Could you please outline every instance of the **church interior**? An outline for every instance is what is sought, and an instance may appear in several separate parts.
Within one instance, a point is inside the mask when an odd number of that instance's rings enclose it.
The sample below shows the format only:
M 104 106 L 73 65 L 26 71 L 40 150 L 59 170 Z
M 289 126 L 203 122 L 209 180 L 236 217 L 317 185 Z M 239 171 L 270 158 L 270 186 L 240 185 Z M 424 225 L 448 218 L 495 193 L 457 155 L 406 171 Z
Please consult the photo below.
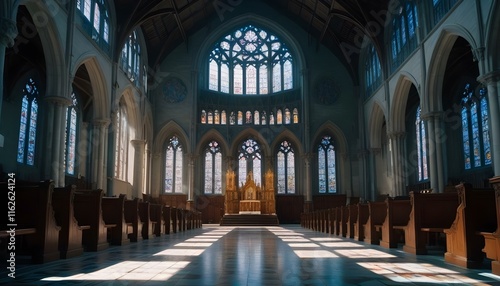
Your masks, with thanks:
M 7 269 L 0 282 L 39 285 L 65 284 L 98 285 L 413 285 L 500 285 L 500 32 L 500 1 L 490 0 L 46 0 L 3 0 L 0 7 L 0 184 L 5 221 L 0 232 L 0 252 Z

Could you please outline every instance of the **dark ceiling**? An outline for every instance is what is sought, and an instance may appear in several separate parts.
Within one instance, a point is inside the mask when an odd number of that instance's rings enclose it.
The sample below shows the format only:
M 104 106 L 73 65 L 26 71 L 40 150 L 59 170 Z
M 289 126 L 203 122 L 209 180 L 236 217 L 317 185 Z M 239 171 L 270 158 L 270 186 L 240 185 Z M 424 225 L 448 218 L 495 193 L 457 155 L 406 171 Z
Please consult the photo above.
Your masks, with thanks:
M 372 39 L 379 54 L 385 52 L 381 48 L 383 41 L 383 27 L 389 0 L 337 0 L 233 0 L 114 0 L 117 13 L 118 33 L 118 43 L 115 50 L 119 52 L 127 36 L 137 26 L 141 27 L 147 44 L 149 65 L 153 68 L 157 67 L 172 50 L 183 43 L 189 49 L 189 37 L 203 27 L 210 24 L 214 18 L 220 18 L 221 11 L 237 11 L 239 5 L 257 5 L 261 2 L 265 2 L 271 7 L 293 20 L 298 22 L 303 29 L 309 34 L 309 44 L 318 47 L 322 45 L 328 48 L 342 60 L 356 81 L 358 77 L 356 72 L 359 61 L 360 38 L 363 32 L 368 30 L 372 31 L 368 36 Z

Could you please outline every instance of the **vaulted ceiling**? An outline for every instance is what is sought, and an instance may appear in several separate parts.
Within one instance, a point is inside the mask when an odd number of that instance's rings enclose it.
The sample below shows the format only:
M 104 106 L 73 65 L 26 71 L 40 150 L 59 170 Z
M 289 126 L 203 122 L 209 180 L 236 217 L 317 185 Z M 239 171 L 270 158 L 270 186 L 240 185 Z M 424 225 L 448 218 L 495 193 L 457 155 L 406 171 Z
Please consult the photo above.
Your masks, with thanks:
M 208 24 L 223 11 L 234 11 L 245 1 L 250 1 L 257 6 L 260 1 L 265 2 L 276 11 L 283 14 L 299 24 L 309 36 L 309 44 L 318 47 L 322 45 L 328 48 L 342 60 L 356 81 L 358 76 L 356 71 L 358 67 L 362 35 L 366 31 L 370 31 L 369 35 L 379 53 L 383 53 L 383 33 L 385 13 L 388 9 L 389 0 L 254 0 L 113 0 L 117 14 L 118 36 L 116 51 L 120 51 L 127 36 L 135 27 L 140 26 L 143 32 L 147 46 L 149 65 L 154 68 L 159 65 L 168 54 L 180 44 L 185 44 L 189 50 L 189 36 Z

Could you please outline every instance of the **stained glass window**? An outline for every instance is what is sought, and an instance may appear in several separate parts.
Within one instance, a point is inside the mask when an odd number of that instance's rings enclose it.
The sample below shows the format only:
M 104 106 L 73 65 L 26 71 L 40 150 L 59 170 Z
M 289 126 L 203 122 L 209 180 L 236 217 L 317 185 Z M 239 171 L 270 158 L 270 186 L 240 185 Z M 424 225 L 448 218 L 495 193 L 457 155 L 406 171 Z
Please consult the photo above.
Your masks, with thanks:
M 397 14 L 393 14 L 391 42 L 392 58 L 391 66 L 392 70 L 396 69 L 411 52 L 416 48 L 417 42 L 416 34 L 418 23 L 417 5 L 415 5 L 414 1 L 404 0 L 400 7 Z
M 269 125 L 274 125 L 275 123 L 274 113 L 273 115 L 272 111 L 269 116 Z
M 283 118 L 281 109 L 278 109 L 277 112 L 277 120 L 276 124 L 280 125 L 281 124 L 283 123 Z
M 66 117 L 66 133 L 65 137 L 66 143 L 65 161 L 66 167 L 66 173 L 70 175 L 75 175 L 76 146 L 77 126 L 78 121 L 78 117 L 77 110 L 78 102 L 74 91 L 71 95 L 72 100 L 72 104 L 68 107 Z
M 261 123 L 262 125 L 266 125 L 267 124 L 266 113 L 267 112 L 263 111 L 261 117 Z
M 140 86 L 146 83 L 141 82 L 141 68 L 140 70 L 141 62 L 141 49 L 137 33 L 135 29 L 128 37 L 122 49 L 121 60 L 121 67 L 126 73 L 130 80 L 136 84 L 136 86 Z M 142 76 L 147 76 L 143 74 Z
M 293 110 L 293 123 L 296 124 L 300 121 L 299 120 L 298 110 L 299 109 L 295 108 Z
M 365 64 L 365 78 L 366 92 L 366 96 L 370 96 L 380 85 L 382 81 L 381 80 L 381 67 L 378 55 L 373 44 L 371 44 L 368 50 L 367 58 Z M 393 58 L 397 57 L 396 56 L 395 44 L 394 42 L 393 53 Z
M 470 84 L 466 84 L 462 96 L 462 107 L 461 111 L 462 129 L 462 138 L 464 157 L 464 167 L 466 170 L 484 166 L 491 164 L 491 152 L 489 132 L 489 128 L 488 103 L 486 97 L 486 89 L 482 88 L 479 88 L 476 96 L 476 89 Z
M 246 118 L 245 123 L 247 124 L 251 124 L 252 122 L 252 113 L 250 111 L 246 111 Z
M 295 194 L 295 163 L 294 152 L 291 146 L 291 142 L 284 140 L 280 145 L 277 155 L 277 190 L 278 194 Z
M 272 86 L 273 93 L 293 88 L 293 59 L 288 49 L 287 45 L 274 35 L 270 33 L 252 25 L 247 25 L 225 36 L 215 44 L 208 60 L 208 68 L 209 74 L 208 87 L 210 90 L 219 91 L 224 93 L 243 94 L 269 94 L 269 86 Z M 233 78 L 232 87 L 230 83 L 230 78 Z
M 288 124 L 292 123 L 291 122 L 291 114 L 289 109 L 287 108 L 285 108 L 285 122 L 283 123 Z
M 166 148 L 165 171 L 165 188 L 164 186 L 165 193 L 182 193 L 182 183 L 183 175 L 182 177 L 183 169 L 183 158 L 182 147 L 177 136 L 173 136 L 170 140 Z
M 21 106 L 20 124 L 18 145 L 17 162 L 33 166 L 35 158 L 36 137 L 36 133 L 38 110 L 38 100 L 39 94 L 38 89 L 33 79 L 31 77 L 23 88 L 23 94 Z
M 208 145 L 205 151 L 205 181 L 204 190 L 205 194 L 222 194 L 222 156 L 220 147 L 218 141 L 211 141 Z
M 116 114 L 115 123 L 116 121 L 115 132 L 115 177 L 122 180 L 126 181 L 127 179 L 128 147 L 129 149 L 129 135 L 128 118 L 125 106 L 120 104 Z
M 202 124 L 206 124 L 207 122 L 206 117 L 207 115 L 205 110 L 202 110 L 201 115 L 201 122 Z
M 105 47 L 106 51 L 109 52 L 109 23 L 110 23 L 108 10 L 104 0 L 84 0 L 82 1 L 77 1 L 77 9 L 83 17 L 86 23 L 84 24 L 85 26 L 90 25 L 89 29 L 84 29 L 89 32 L 95 42 L 96 41 L 101 47 Z M 105 45 L 101 45 L 101 38 L 102 40 Z
M 420 106 L 417 108 L 415 125 L 416 129 L 417 156 L 418 164 L 418 181 L 428 180 L 427 152 L 426 151 L 427 147 L 426 142 L 426 131 L 424 122 L 421 118 L 421 110 Z
M 238 177 L 238 182 L 240 186 L 245 183 L 248 172 L 252 170 L 255 183 L 259 185 L 261 184 L 261 178 L 262 170 L 261 172 L 262 156 L 260 146 L 254 139 L 246 139 L 240 146 L 238 155 L 239 167 Z
M 329 135 L 323 136 L 319 145 L 318 146 L 318 158 L 319 192 L 322 193 L 337 193 L 336 167 L 336 157 L 333 139 Z
M 226 125 L 227 118 L 226 117 L 226 111 L 224 110 L 222 110 L 221 115 L 221 123 L 222 125 Z
M 214 123 L 216 124 L 220 124 L 220 117 L 219 112 L 220 111 L 216 110 L 214 112 Z
M 260 123 L 260 115 L 259 111 L 255 110 L 257 111 L 254 111 L 254 125 L 259 125 Z

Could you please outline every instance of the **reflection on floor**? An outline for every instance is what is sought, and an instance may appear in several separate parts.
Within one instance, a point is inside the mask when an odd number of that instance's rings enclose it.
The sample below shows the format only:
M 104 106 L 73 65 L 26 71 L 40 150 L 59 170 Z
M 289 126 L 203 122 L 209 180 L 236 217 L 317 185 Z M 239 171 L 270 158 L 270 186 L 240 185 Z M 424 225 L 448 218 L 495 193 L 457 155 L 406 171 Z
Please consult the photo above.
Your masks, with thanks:
M 492 274 L 490 269 L 471 270 L 453 266 L 444 262 L 442 254 L 421 256 L 404 253 L 401 249 L 387 249 L 344 238 L 340 238 L 302 228 L 296 225 L 285 225 L 277 227 L 223 227 L 205 224 L 203 228 L 165 236 L 123 246 L 116 246 L 100 252 L 86 253 L 79 257 L 38 265 L 16 265 L 16 280 L 9 278 L 4 274 L 0 279 L 0 283 L 35 285 L 214 285 L 447 285 L 500 285 L 500 277 Z

